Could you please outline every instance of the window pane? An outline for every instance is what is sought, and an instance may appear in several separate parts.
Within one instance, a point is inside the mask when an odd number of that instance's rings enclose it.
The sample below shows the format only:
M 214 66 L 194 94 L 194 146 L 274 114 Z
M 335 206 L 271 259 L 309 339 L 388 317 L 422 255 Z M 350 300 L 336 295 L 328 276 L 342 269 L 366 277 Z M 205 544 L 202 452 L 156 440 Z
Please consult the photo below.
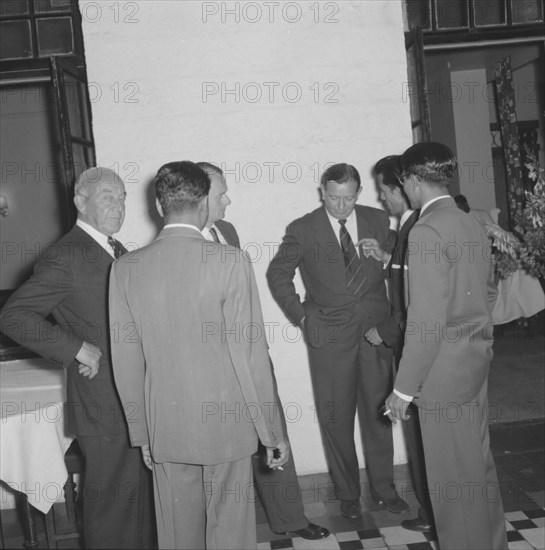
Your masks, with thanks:
M 468 23 L 467 10 L 468 4 L 467 0 L 435 0 L 436 4 L 437 24 L 438 28 L 452 28 L 467 27 Z
M 87 109 L 86 104 L 87 92 L 85 85 L 68 74 L 65 73 L 64 77 L 67 108 L 71 135 L 77 137 L 85 139 L 90 139 L 90 127 L 87 115 Z
M 32 42 L 29 21 L 6 21 L 0 23 L 0 59 L 4 60 L 8 59 L 25 58 L 32 57 Z
M 407 0 L 405 4 L 408 24 L 408 28 L 411 29 L 418 27 L 425 29 L 430 29 L 430 0 Z
M 513 23 L 528 23 L 543 20 L 542 6 L 540 0 L 511 0 L 512 18 Z
M 0 0 L 0 16 L 5 17 L 29 14 L 28 0 Z
M 71 7 L 71 0 L 35 0 L 35 13 L 46 13 L 52 11 L 70 11 Z
M 475 25 L 478 26 L 505 24 L 505 2 L 502 0 L 474 0 L 474 11 Z
M 61 18 L 38 19 L 37 24 L 39 55 L 41 57 L 58 54 L 74 53 L 74 47 L 72 29 L 72 22 L 70 17 L 65 17 Z

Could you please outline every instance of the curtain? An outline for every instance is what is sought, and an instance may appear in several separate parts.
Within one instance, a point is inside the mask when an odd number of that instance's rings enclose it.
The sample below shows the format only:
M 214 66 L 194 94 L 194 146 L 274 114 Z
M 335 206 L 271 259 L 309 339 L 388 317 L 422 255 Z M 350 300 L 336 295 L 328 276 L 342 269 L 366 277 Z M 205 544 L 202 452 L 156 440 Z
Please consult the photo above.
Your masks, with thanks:
M 506 170 L 508 205 L 509 210 L 508 214 L 510 227 L 515 227 L 515 213 L 522 212 L 525 198 L 521 161 L 522 153 L 520 149 L 520 144 L 516 112 L 515 91 L 512 74 L 510 57 L 508 56 L 496 64 L 496 77 L 495 81 L 497 94 L 498 112 Z

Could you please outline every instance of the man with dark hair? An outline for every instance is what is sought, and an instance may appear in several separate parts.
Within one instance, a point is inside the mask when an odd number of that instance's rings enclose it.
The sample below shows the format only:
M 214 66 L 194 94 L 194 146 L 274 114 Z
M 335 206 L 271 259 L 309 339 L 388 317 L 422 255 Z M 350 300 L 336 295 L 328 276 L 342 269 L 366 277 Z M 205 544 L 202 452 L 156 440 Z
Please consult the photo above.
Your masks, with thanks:
M 255 511 L 253 497 L 251 458 L 260 440 L 267 450 L 267 465 L 271 468 L 282 467 L 289 455 L 276 403 L 266 341 L 245 336 L 248 325 L 264 335 L 262 315 L 251 262 L 240 249 L 205 240 L 201 232 L 208 218 L 209 176 L 191 161 L 167 163 L 158 170 L 155 180 L 158 209 L 165 219 L 165 226 L 154 242 L 136 252 L 129 262 L 115 262 L 110 279 L 110 317 L 134 336 L 117 339 L 112 345 L 113 368 L 117 386 L 127 417 L 132 446 L 141 446 L 145 462 L 153 471 L 160 548 L 195 549 L 256 548 Z
M 378 160 L 373 170 L 380 197 L 388 212 L 399 219 L 399 230 L 397 244 L 391 255 L 384 251 L 374 239 L 363 239 L 360 243 L 364 251 L 368 250 L 372 257 L 386 265 L 389 273 L 389 296 L 392 307 L 392 315 L 365 333 L 365 337 L 371 344 L 378 345 L 383 342 L 394 350 L 395 365 L 399 364 L 403 347 L 406 318 L 405 289 L 407 266 L 407 252 L 409 233 L 418 219 L 419 212 L 411 209 L 402 184 L 402 167 L 399 155 L 391 155 Z M 415 405 L 411 405 L 409 418 L 403 425 L 414 491 L 420 506 L 417 518 L 402 521 L 401 525 L 407 529 L 417 531 L 431 531 L 433 523 L 433 515 L 427 487 L 425 464 L 418 418 Z
M 306 519 L 302 499 L 302 494 L 298 481 L 292 451 L 283 469 L 270 469 L 265 466 L 263 458 L 265 448 L 260 444 L 258 452 L 253 455 L 253 469 L 257 492 L 266 513 L 271 530 L 277 533 L 292 533 L 307 540 L 315 540 L 325 538 L 330 534 L 328 530 L 318 525 L 311 523 Z M 223 219 L 225 215 L 225 209 L 231 202 L 227 194 L 228 188 L 222 169 L 215 165 L 204 161 L 196 164 L 204 169 L 210 177 L 211 183 L 209 195 L 209 216 L 203 234 L 207 239 L 235 246 L 240 248 L 240 239 L 234 226 Z M 286 423 L 277 390 L 272 361 L 271 366 L 275 388 L 275 396 L 280 406 L 279 412 L 286 437 L 286 441 L 289 445 Z M 294 488 L 298 490 L 294 496 Z
M 126 191 L 122 179 L 110 169 L 95 166 L 84 171 L 76 180 L 74 202 L 78 212 L 76 224 L 65 236 L 46 250 L 35 266 L 32 277 L 15 291 L 2 310 L 1 329 L 9 337 L 67 370 L 67 431 L 76 435 L 85 459 L 84 485 L 81 493 L 83 501 L 83 527 L 85 547 L 90 549 L 105 548 L 154 548 L 151 478 L 142 461 L 139 451 L 130 447 L 125 421 L 114 383 L 110 355 L 110 337 L 107 296 L 109 271 L 114 258 L 126 250 L 112 235 L 119 231 L 124 220 Z M 57 324 L 53 326 L 47 318 L 51 313 Z
M 457 169 L 457 161 L 450 149 L 440 143 L 428 142 L 411 146 L 402 156 L 404 190 L 414 208 L 421 208 L 421 213 L 409 236 L 408 275 L 408 305 L 406 339 L 393 390 L 386 402 L 386 412 L 393 422 L 407 419 L 407 408 L 413 399 L 419 410 L 429 490 L 437 497 L 431 501 L 441 549 L 496 550 L 508 548 L 499 485 L 490 449 L 487 416 L 487 381 L 492 352 L 491 310 L 498 292 L 491 281 L 487 237 L 478 222 L 461 211 L 447 191 Z
M 381 210 L 355 204 L 362 188 L 356 167 L 346 164 L 336 164 L 327 169 L 321 177 L 321 190 L 324 206 L 296 220 L 289 225 L 279 250 L 269 267 L 267 275 L 273 296 L 291 321 L 302 328 L 308 347 L 317 411 L 327 458 L 337 498 L 341 500 L 341 514 L 349 519 L 361 516 L 359 471 L 354 439 L 355 415 L 358 401 L 367 468 L 373 499 L 384 504 L 392 512 L 406 512 L 409 507 L 397 494 L 393 481 L 393 445 L 391 429 L 378 412 L 392 384 L 391 351 L 382 344 L 375 346 L 365 340 L 364 333 L 391 315 L 385 289 L 385 271 L 380 264 L 355 247 L 354 243 L 363 238 L 374 238 L 386 251 L 393 248 L 388 216 Z M 292 281 L 299 267 L 307 293 L 306 300 L 302 302 Z

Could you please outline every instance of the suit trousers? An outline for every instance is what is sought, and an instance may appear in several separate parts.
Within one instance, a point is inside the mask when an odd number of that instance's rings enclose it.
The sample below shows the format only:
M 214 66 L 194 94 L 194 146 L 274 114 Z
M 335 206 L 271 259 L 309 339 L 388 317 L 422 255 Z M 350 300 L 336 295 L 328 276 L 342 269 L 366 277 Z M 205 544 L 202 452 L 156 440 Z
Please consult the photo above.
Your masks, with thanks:
M 391 358 L 385 359 L 379 354 L 378 348 L 368 343 L 363 337 L 362 323 L 357 321 L 344 326 L 327 342 L 319 348 L 309 347 L 310 365 L 317 410 L 326 455 L 337 498 L 343 500 L 358 499 L 361 495 L 358 463 L 354 438 L 355 416 L 358 408 L 364 447 L 366 466 L 372 492 L 383 498 L 392 498 L 396 495 L 393 483 L 393 443 L 391 422 L 379 412 L 393 385 L 393 372 Z
M 215 465 L 200 465 L 177 463 L 153 463 L 153 469 L 159 549 L 226 549 L 255 549 L 257 545 L 256 536 L 255 506 L 254 489 L 252 479 L 251 456 L 239 460 Z
M 151 472 L 145 466 L 142 459 L 140 448 L 131 448 L 127 435 L 123 433 L 109 436 L 78 436 L 78 442 L 85 458 L 85 468 L 83 492 L 83 508 L 84 540 L 86 549 L 135 549 L 155 547 L 155 532 Z
M 485 381 L 474 400 L 464 404 L 423 402 L 419 404 L 420 424 L 422 432 L 428 483 L 438 537 L 441 550 L 503 550 L 508 548 L 500 488 L 490 447 L 488 420 L 487 380 Z
M 419 420 L 418 409 L 413 403 L 408 408 L 409 419 L 403 422 L 403 430 L 410 467 L 410 471 L 414 493 L 420 505 L 418 516 L 423 522 L 433 525 L 433 514 L 429 493 L 425 465 L 425 456 L 422 441 L 422 437 Z
M 293 455 L 291 448 L 289 458 L 282 470 L 269 468 L 266 463 L 266 449 L 260 442 L 258 450 L 252 457 L 252 463 L 257 493 L 265 511 L 271 530 L 278 533 L 298 530 L 306 527 L 308 522 L 305 516 L 301 491 L 297 477 Z M 287 440 L 288 434 L 284 413 L 278 394 L 277 384 L 274 375 L 274 369 L 271 364 L 273 375 L 274 391 L 279 406 L 278 411 L 283 429 Z

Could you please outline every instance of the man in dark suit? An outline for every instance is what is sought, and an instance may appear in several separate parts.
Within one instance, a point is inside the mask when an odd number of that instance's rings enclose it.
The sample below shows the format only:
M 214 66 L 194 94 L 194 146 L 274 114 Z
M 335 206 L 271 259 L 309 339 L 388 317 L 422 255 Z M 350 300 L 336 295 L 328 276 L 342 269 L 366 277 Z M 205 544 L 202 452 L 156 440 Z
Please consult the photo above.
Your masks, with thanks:
M 374 239 L 365 239 L 359 243 L 364 250 L 369 250 L 372 257 L 386 264 L 389 274 L 389 296 L 392 307 L 392 315 L 366 332 L 365 337 L 371 344 L 379 345 L 383 342 L 394 350 L 395 365 L 399 363 L 403 347 L 406 318 L 405 291 L 407 264 L 407 252 L 409 232 L 418 219 L 419 211 L 411 209 L 402 184 L 402 168 L 399 156 L 395 155 L 378 160 L 374 168 L 375 180 L 380 193 L 380 198 L 389 213 L 399 219 L 399 228 L 397 244 L 391 255 L 383 251 Z M 401 525 L 407 529 L 417 531 L 428 531 L 432 529 L 433 515 L 427 485 L 424 455 L 416 406 L 411 405 L 409 417 L 403 425 L 414 491 L 420 506 L 417 518 L 402 521 Z
M 354 439 L 355 413 L 359 401 L 367 470 L 373 499 L 384 504 L 388 510 L 398 513 L 408 511 L 408 506 L 397 494 L 393 481 L 393 445 L 391 429 L 385 424 L 379 410 L 392 384 L 391 351 L 383 344 L 372 346 L 363 336 L 365 332 L 390 316 L 390 305 L 386 297 L 384 267 L 353 245 L 361 238 L 374 238 L 386 250 L 393 249 L 388 217 L 384 211 L 355 204 L 361 190 L 360 176 L 352 165 L 336 164 L 327 169 L 321 177 L 321 190 L 324 206 L 296 220 L 289 225 L 282 243 L 268 270 L 267 276 L 273 296 L 291 321 L 303 329 L 308 347 L 317 411 L 327 458 L 337 498 L 341 500 L 341 515 L 354 519 L 361 515 L 359 470 Z M 298 267 L 307 291 L 306 299 L 303 303 L 295 290 L 293 280 Z
M 409 403 L 414 400 L 419 409 L 428 483 L 440 547 L 444 549 L 507 549 L 507 543 L 500 489 L 490 449 L 487 416 L 487 381 L 492 352 L 492 328 L 491 311 L 498 292 L 490 278 L 490 259 L 487 237 L 478 221 L 460 210 L 448 192 L 448 185 L 454 179 L 457 168 L 456 158 L 446 146 L 432 141 L 411 146 L 402 156 L 404 190 L 414 208 L 420 208 L 421 213 L 409 236 L 408 273 L 408 305 L 406 339 L 393 391 L 386 401 L 386 412 L 392 421 L 406 420 Z
M 285 533 L 290 532 L 305 539 L 312 540 L 320 539 L 329 536 L 329 531 L 325 528 L 309 522 L 305 517 L 301 495 L 292 453 L 282 469 L 268 469 L 264 463 L 265 448 L 261 445 L 258 452 L 253 455 L 253 469 L 257 492 L 265 510 L 272 531 L 279 533 Z M 196 164 L 206 171 L 211 181 L 209 196 L 209 212 L 207 224 L 203 230 L 203 234 L 207 239 L 228 244 L 240 248 L 240 239 L 234 226 L 223 219 L 225 215 L 225 209 L 231 202 L 227 194 L 228 189 L 224 174 L 220 168 L 213 164 L 205 162 L 200 162 Z M 275 395 L 280 405 L 279 411 L 287 442 L 287 428 L 278 393 L 273 369 L 272 368 Z M 294 489 L 298 490 L 294 497 Z
M 139 451 L 130 447 L 123 411 L 114 385 L 110 357 L 110 336 L 119 337 L 121 328 L 109 323 L 107 297 L 109 271 L 114 257 L 126 250 L 111 236 L 119 231 L 124 220 L 126 195 L 123 182 L 112 170 L 98 167 L 85 170 L 76 181 L 74 202 L 78 211 L 78 218 L 75 227 L 56 243 L 48 247 L 35 266 L 32 277 L 15 291 L 1 312 L 1 330 L 15 341 L 67 369 L 67 400 L 66 415 L 68 432 L 76 435 L 85 458 L 84 484 L 82 492 L 85 548 L 153 548 L 151 478 L 142 461 Z M 53 326 L 46 318 L 51 313 L 57 324 Z
M 251 460 L 260 440 L 267 450 L 266 466 L 270 468 L 283 467 L 289 455 L 276 403 L 266 341 L 262 338 L 247 338 L 245 328 L 255 326 L 264 335 L 264 326 L 252 264 L 240 249 L 206 240 L 201 232 L 208 218 L 209 176 L 191 161 L 168 163 L 159 169 L 155 181 L 159 210 L 165 218 L 165 226 L 154 242 L 133 254 L 132 262 L 115 261 L 110 278 L 110 314 L 122 326 L 136 327 L 136 337 L 112 342 L 113 368 L 117 387 L 126 411 L 132 445 L 141 447 L 147 464 L 153 469 L 159 541 L 160 548 L 252 549 L 257 546 Z

